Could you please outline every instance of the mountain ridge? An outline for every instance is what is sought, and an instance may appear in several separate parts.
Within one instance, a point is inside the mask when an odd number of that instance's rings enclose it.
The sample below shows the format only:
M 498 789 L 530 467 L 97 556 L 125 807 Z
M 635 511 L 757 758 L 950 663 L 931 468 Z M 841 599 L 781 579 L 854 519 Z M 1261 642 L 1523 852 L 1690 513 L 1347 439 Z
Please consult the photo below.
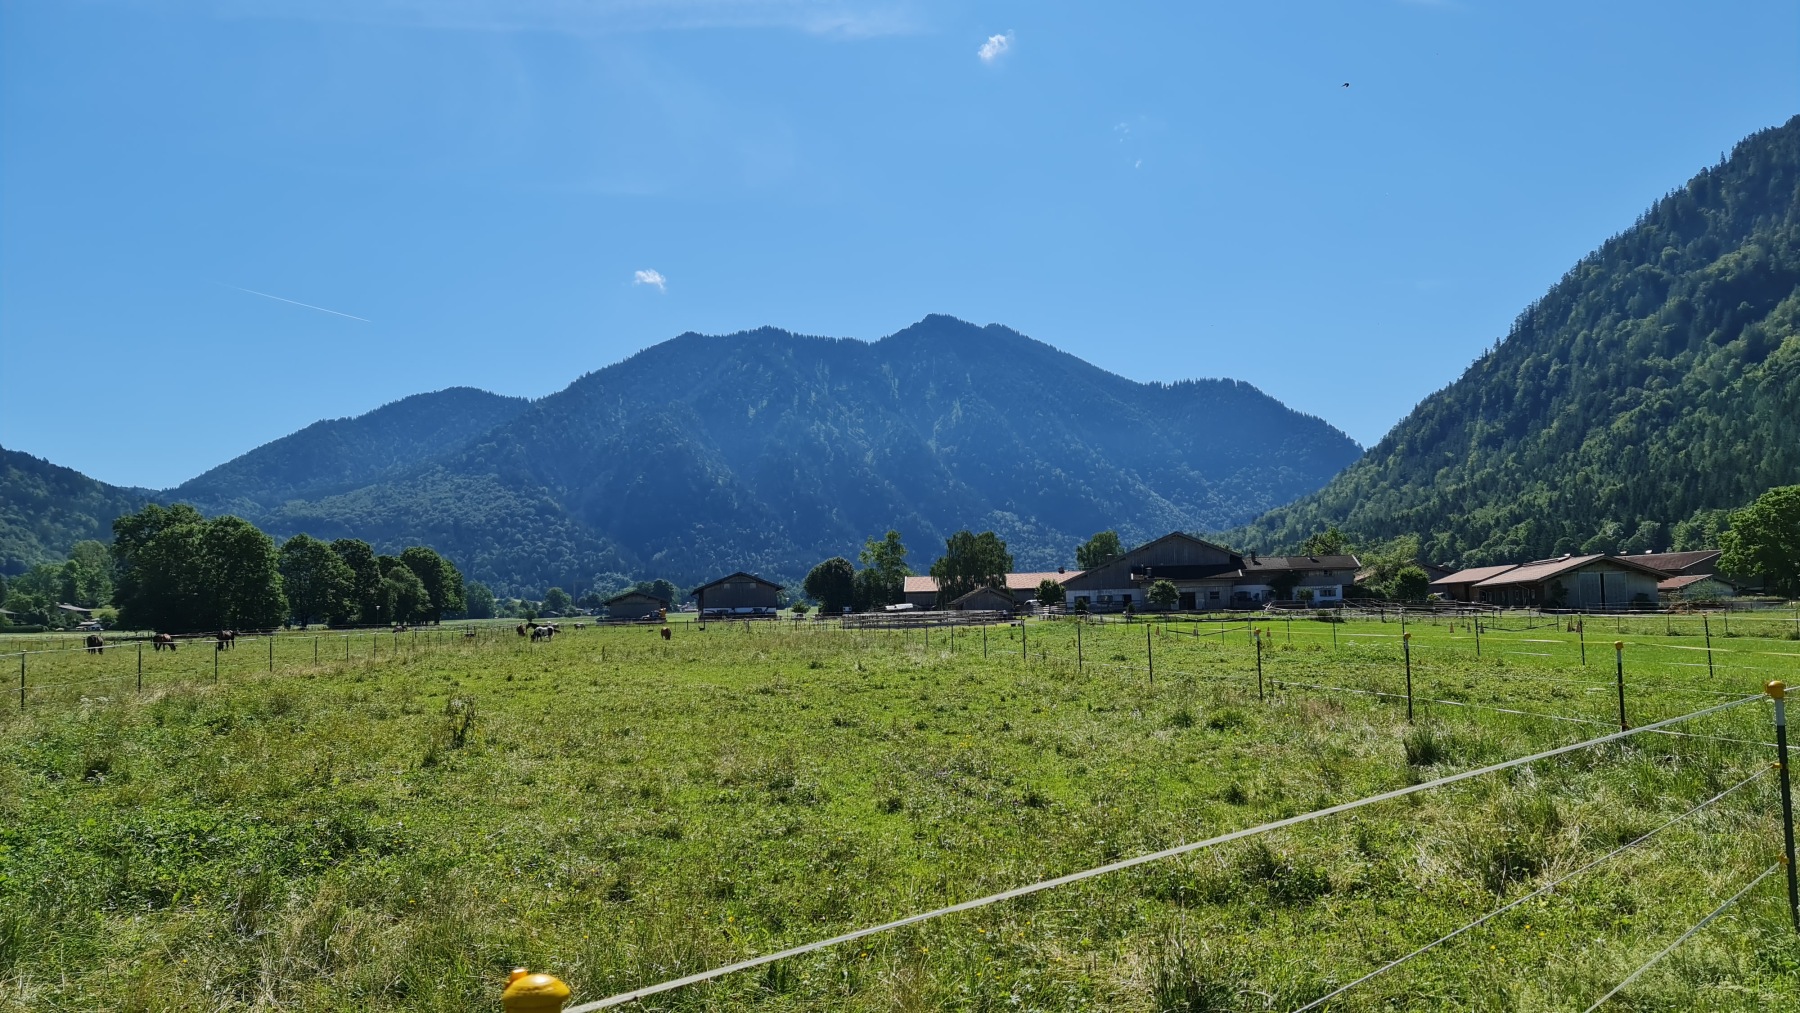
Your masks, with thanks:
M 281 536 L 304 530 L 319 537 L 365 537 L 382 547 L 415 542 L 436 546 L 497 588 L 586 587 L 604 573 L 697 579 L 744 567 L 793 581 L 821 557 L 854 551 L 864 538 L 897 527 L 925 564 L 950 532 L 964 526 L 1000 530 L 1023 563 L 1053 567 L 1072 558 L 1074 545 L 1097 529 L 1118 528 L 1130 539 L 1239 521 L 1321 483 L 1361 453 L 1356 443 L 1319 418 L 1286 407 L 1247 383 L 1210 379 L 1140 384 L 1010 329 L 935 314 L 877 340 L 805 336 L 766 326 L 724 335 L 684 333 L 577 378 L 561 390 L 530 402 L 465 389 L 417 395 L 349 419 L 324 420 L 240 456 L 157 496 L 191 500 L 208 512 L 235 512 Z M 488 412 L 440 432 L 411 415 L 439 416 L 453 398 L 472 399 Z

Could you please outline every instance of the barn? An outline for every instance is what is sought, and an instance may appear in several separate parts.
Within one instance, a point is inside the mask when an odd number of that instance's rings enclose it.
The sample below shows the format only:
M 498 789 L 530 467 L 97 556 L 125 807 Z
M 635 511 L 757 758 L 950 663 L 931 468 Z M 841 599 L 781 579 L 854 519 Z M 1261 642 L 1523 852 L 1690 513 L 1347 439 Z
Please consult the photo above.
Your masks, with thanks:
M 703 616 L 730 616 L 773 615 L 779 610 L 778 596 L 782 586 L 749 573 L 740 571 L 695 588 L 692 593 L 697 600 L 699 610 Z
M 1570 555 L 1523 564 L 1474 584 L 1469 590 L 1477 601 L 1500 606 L 1545 608 L 1602 609 L 1653 605 L 1659 598 L 1658 584 L 1669 576 L 1662 571 L 1636 562 L 1635 558 L 1595 554 L 1578 556 Z
M 628 619 L 635 620 L 662 613 L 668 609 L 670 603 L 664 599 L 638 590 L 630 590 L 606 600 L 605 604 L 611 617 L 615 619 Z
M 951 604 L 951 608 L 958 611 L 1013 611 L 1016 604 L 1013 594 L 1006 590 L 987 586 L 981 586 L 959 597 Z

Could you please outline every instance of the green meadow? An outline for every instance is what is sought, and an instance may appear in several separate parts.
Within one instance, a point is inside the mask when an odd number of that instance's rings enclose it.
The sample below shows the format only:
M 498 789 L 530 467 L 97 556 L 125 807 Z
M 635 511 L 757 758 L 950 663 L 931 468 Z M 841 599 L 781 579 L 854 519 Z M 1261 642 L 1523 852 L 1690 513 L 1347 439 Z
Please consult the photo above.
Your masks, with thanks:
M 522 965 L 564 977 L 581 1002 L 986 894 L 1618 731 L 1614 641 L 1623 641 L 1626 720 L 1634 727 L 1757 696 L 1770 678 L 1800 679 L 1794 620 L 1696 617 L 1569 620 L 1517 615 L 1475 632 L 1462 620 L 1409 621 L 1413 721 L 1408 722 L 1406 651 L 1399 622 L 1261 621 L 1261 652 L 1244 622 L 844 630 L 829 622 L 729 624 L 588 628 L 532 645 L 507 628 L 243 639 L 235 649 L 55 651 L 56 637 L 0 640 L 25 656 L 24 707 L 14 682 L 0 700 L 0 1008 L 40 1011 L 494 1011 L 507 969 Z M 644 1000 L 644 1009 L 1293 1011 L 1495 909 L 1565 876 L 1555 888 L 1331 1000 L 1325 1010 L 1582 1011 L 1778 860 L 1782 838 L 1770 704 L 1757 698 L 1696 719 L 1319 820 L 897 930 Z M 1800 950 L 1778 871 L 1639 977 L 1605 1008 L 1641 1011 L 1800 1009 Z M 0 677 L 18 680 L 18 655 L 0 653 Z M 1654 830 L 1650 838 L 1582 872 L 1582 867 Z

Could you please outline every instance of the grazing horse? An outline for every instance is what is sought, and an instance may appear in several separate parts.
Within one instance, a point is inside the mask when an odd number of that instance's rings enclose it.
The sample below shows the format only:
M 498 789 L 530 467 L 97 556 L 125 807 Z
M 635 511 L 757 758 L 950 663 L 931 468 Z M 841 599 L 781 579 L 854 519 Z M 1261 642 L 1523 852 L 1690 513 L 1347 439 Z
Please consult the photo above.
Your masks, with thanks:
M 672 631 L 668 626 L 663 626 L 660 631 L 661 638 L 666 641 L 670 640 L 672 636 Z
M 216 641 L 215 650 L 220 651 L 234 648 L 237 635 L 236 631 L 222 630 L 213 635 Z
M 103 638 L 97 634 L 89 634 L 86 638 L 85 643 L 87 652 L 96 654 L 103 653 L 105 644 Z M 21 678 L 21 686 L 24 682 Z
M 552 638 L 556 631 L 554 626 L 545 625 L 533 627 L 530 637 L 534 641 L 541 639 L 548 640 Z
M 160 652 L 166 648 L 171 651 L 176 650 L 177 646 L 175 639 L 172 635 L 165 633 L 156 633 L 153 638 L 153 650 Z
M 522 637 L 530 635 L 530 630 L 535 629 L 535 626 L 529 627 L 524 623 L 519 623 L 516 628 L 516 632 Z

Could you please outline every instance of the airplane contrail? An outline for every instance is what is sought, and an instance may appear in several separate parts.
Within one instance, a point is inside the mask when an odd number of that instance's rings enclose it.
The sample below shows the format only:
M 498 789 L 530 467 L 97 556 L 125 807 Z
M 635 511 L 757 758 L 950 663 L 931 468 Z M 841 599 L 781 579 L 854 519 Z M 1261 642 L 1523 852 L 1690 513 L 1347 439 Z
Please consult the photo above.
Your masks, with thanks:
M 322 312 L 363 322 L 373 322 L 365 318 L 319 306 L 237 286 L 228 286 L 238 291 Z

